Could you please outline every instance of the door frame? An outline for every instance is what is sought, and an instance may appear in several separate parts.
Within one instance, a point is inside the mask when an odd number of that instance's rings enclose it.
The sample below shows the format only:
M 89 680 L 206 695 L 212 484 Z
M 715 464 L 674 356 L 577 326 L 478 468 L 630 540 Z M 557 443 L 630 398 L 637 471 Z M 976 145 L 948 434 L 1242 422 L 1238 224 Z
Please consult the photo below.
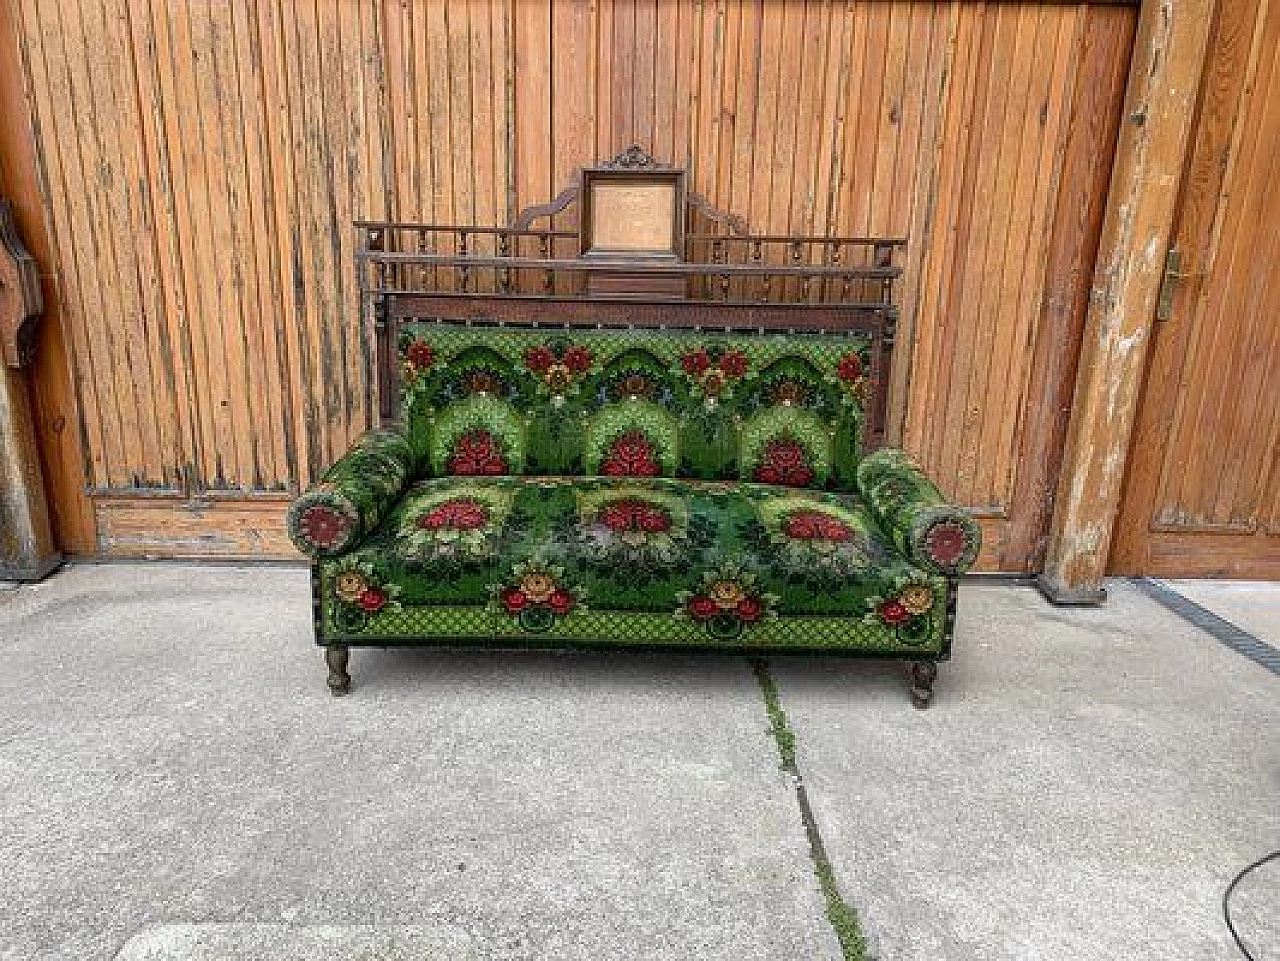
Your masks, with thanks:
M 1154 313 L 1186 161 L 1216 6 L 1215 0 L 1142 0 L 1119 138 L 1081 349 L 1079 366 L 1044 566 L 1037 583 L 1045 596 L 1055 603 L 1095 605 L 1105 601 L 1103 582 L 1113 538 L 1149 351 Z

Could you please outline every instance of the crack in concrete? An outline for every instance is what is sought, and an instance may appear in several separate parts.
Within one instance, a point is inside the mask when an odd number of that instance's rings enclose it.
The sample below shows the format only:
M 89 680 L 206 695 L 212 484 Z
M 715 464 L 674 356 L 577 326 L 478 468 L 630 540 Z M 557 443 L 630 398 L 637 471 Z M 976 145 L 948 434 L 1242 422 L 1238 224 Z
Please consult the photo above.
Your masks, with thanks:
M 836 935 L 845 961 L 872 961 L 865 935 L 856 913 L 843 897 L 830 860 L 797 763 L 795 734 L 790 728 L 766 659 L 752 661 L 753 670 L 760 687 L 770 725 L 770 731 L 778 749 L 781 769 L 792 781 L 801 818 L 807 838 L 815 876 L 826 903 L 826 916 Z

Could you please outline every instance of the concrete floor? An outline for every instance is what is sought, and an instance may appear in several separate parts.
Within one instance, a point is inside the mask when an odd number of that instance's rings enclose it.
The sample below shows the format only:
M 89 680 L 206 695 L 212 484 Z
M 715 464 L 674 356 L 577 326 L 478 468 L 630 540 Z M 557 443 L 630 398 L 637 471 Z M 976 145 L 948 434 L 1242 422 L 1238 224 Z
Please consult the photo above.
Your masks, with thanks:
M 309 634 L 306 571 L 284 567 L 74 566 L 45 583 L 0 595 L 0 960 L 413 959 L 837 959 L 841 952 L 826 919 L 791 781 L 780 770 L 759 690 L 747 664 L 731 657 L 355 651 L 353 696 L 331 700 Z M 1280 680 L 1121 582 L 1103 611 L 1057 611 L 1026 587 L 965 585 L 955 659 L 943 667 L 933 708 L 913 711 L 898 667 L 881 663 L 774 659 L 771 669 L 798 742 L 799 765 L 843 896 L 858 912 L 880 959 L 1234 958 L 1218 904 L 1233 873 L 1280 842 Z M 1280 958 L 1280 864 L 1271 864 L 1239 886 L 1234 916 L 1259 961 Z

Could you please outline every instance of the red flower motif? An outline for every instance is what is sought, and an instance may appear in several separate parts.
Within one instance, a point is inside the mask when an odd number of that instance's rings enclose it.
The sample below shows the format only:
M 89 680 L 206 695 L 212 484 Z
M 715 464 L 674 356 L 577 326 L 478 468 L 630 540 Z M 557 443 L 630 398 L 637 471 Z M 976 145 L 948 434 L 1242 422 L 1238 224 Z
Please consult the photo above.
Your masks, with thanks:
M 710 598 L 698 596 L 691 599 L 688 606 L 691 616 L 698 620 L 706 620 L 716 615 L 719 609 L 715 601 Z
M 458 476 L 492 475 L 507 473 L 507 466 L 501 455 L 495 438 L 486 430 L 479 429 L 464 433 L 456 441 L 453 454 L 449 461 L 449 473 Z
M 524 362 L 527 368 L 536 373 L 545 373 L 555 362 L 555 356 L 551 349 L 545 346 L 535 346 L 527 349 L 524 354 Z
M 704 347 L 683 355 L 681 363 L 685 372 L 692 376 L 705 372 L 710 365 L 710 360 Z
M 381 610 L 385 606 L 387 599 L 385 592 L 378 588 L 370 587 L 364 590 L 359 597 L 358 602 L 359 606 L 365 611 L 369 613 L 375 613 Z
M 582 373 L 590 367 L 592 356 L 591 351 L 584 346 L 574 345 L 569 347 L 563 352 L 562 362 L 574 373 Z
M 796 512 L 788 517 L 784 530 L 787 536 L 794 539 L 807 540 L 813 539 L 819 536 L 819 515 L 814 512 Z
M 852 532 L 848 526 L 838 519 L 826 515 L 823 519 L 820 527 L 822 536 L 828 540 L 840 542 L 849 541 L 852 537 Z
M 669 529 L 671 525 L 670 518 L 664 510 L 654 508 L 637 499 L 628 499 L 609 504 L 600 514 L 600 521 L 611 530 L 619 533 L 638 530 L 648 533 L 660 533 Z
M 799 442 L 789 439 L 782 439 L 768 442 L 761 463 L 754 472 L 754 479 L 764 483 L 803 487 L 811 483 L 815 475 L 807 463 L 807 457 L 804 449 Z
M 455 449 L 455 455 L 460 457 L 483 458 L 490 456 L 494 452 L 495 442 L 493 436 L 487 431 L 481 429 L 466 432 L 459 437 Z
M 843 383 L 850 384 L 855 382 L 861 377 L 863 368 L 861 359 L 856 352 L 851 352 L 844 355 L 839 362 L 837 369 L 837 376 Z
M 323 504 L 316 504 L 305 510 L 298 521 L 299 530 L 308 542 L 321 549 L 328 549 L 338 542 L 351 526 L 351 522 L 348 517 Z
M 879 611 L 879 615 L 884 622 L 891 625 L 895 625 L 905 621 L 910 617 L 909 613 L 903 605 L 896 599 L 891 599 L 881 604 Z
M 659 467 L 648 439 L 639 430 L 623 434 L 615 439 L 610 447 L 602 466 L 602 473 L 611 476 L 657 476 Z
M 641 529 L 647 533 L 661 533 L 670 529 L 671 523 L 670 519 L 664 511 L 652 509 L 647 509 L 640 515 L 639 522 Z
M 738 378 L 744 375 L 748 366 L 747 356 L 740 350 L 733 349 L 727 352 L 720 359 L 719 366 L 725 375 L 732 378 Z
M 763 607 L 761 603 L 757 598 L 751 597 L 745 597 L 737 606 L 736 611 L 740 619 L 746 623 L 752 623 L 758 620 L 762 615 L 763 611 Z
M 413 367 L 418 370 L 424 370 L 430 368 L 434 361 L 434 352 L 432 347 L 424 341 L 415 341 L 408 346 L 406 353 L 406 358 Z
M 968 545 L 968 536 L 962 526 L 950 521 L 942 521 L 933 525 L 926 534 L 926 546 L 931 558 L 940 565 L 946 567 L 954 565 L 964 554 Z
M 484 526 L 488 519 L 488 512 L 485 507 L 472 498 L 465 498 L 444 503 L 418 518 L 418 527 L 434 530 L 444 528 L 464 531 L 477 529 Z
M 770 442 L 766 451 L 766 458 L 781 471 L 790 470 L 804 465 L 805 459 L 804 450 L 798 442 L 787 440 Z
M 797 511 L 789 516 L 784 526 L 784 531 L 788 537 L 801 540 L 823 539 L 833 541 L 848 541 L 852 535 L 851 531 L 841 520 L 816 511 Z
M 602 512 L 600 516 L 603 523 L 612 530 L 620 532 L 630 529 L 634 520 L 634 501 L 621 501 L 610 505 Z
M 502 595 L 502 602 L 507 611 L 513 614 L 517 613 L 526 607 L 528 603 L 528 598 L 519 589 L 511 588 Z
M 563 590 L 558 589 L 553 592 L 548 600 L 548 605 L 555 614 L 560 615 L 566 614 L 572 610 L 575 605 L 575 599 L 571 594 Z

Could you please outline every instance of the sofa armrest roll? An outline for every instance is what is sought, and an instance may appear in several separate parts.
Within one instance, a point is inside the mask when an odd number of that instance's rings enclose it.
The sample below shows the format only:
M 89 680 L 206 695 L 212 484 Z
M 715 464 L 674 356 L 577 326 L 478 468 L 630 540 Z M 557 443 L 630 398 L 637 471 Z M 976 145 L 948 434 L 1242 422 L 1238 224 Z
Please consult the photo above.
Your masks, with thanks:
M 291 504 L 286 518 L 289 537 L 301 552 L 312 557 L 332 556 L 349 550 L 376 526 L 399 497 L 414 475 L 415 459 L 410 442 L 403 434 L 393 430 L 375 429 L 367 432 L 304 493 Z
M 886 534 L 917 567 L 952 578 L 968 570 L 976 560 L 981 544 L 981 531 L 975 520 L 963 509 L 949 503 L 921 468 L 899 449 L 883 448 L 861 459 L 856 471 L 858 486 L 864 500 Z

